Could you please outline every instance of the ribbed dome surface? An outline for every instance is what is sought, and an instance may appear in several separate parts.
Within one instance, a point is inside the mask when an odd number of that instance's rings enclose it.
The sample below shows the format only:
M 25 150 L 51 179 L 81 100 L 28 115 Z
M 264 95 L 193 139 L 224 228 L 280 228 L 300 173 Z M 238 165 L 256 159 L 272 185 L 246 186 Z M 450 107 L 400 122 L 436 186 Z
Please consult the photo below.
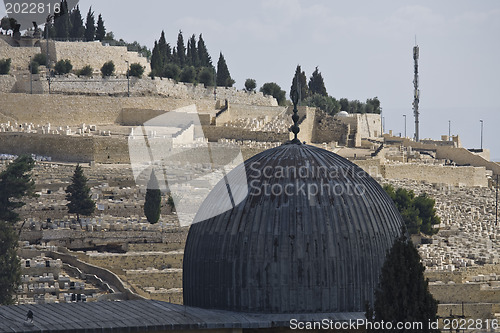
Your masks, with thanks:
M 239 204 L 223 213 L 192 225 L 189 232 L 184 253 L 183 282 L 184 305 L 249 312 L 282 313 L 356 312 L 365 310 L 365 301 L 373 303 L 373 295 L 387 251 L 401 231 L 402 220 L 396 208 L 379 184 L 359 167 L 338 155 L 313 146 L 289 144 L 265 151 L 245 161 L 245 167 L 249 193 Z M 221 181 L 208 196 L 200 208 L 197 217 L 216 209 L 221 198 L 228 193 L 225 181 Z

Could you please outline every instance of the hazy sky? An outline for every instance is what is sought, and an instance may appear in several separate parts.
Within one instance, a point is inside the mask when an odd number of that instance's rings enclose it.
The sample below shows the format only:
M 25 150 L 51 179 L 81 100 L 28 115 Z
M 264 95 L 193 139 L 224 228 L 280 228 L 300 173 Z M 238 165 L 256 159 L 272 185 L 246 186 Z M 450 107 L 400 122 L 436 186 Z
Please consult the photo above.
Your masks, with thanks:
M 411 107 L 413 92 L 413 69 L 412 48 L 416 38 L 420 48 L 421 138 L 436 138 L 448 133 L 448 120 L 451 120 L 451 134 L 459 134 L 466 148 L 480 147 L 480 119 L 484 120 L 484 147 L 492 150 L 492 158 L 500 161 L 500 146 L 497 128 L 500 123 L 500 107 L 498 103 L 500 88 L 500 0 L 484 1 L 315 1 L 285 0 L 245 1 L 132 1 L 114 0 L 98 1 L 82 0 L 80 6 L 83 17 L 91 5 L 96 14 L 102 13 L 107 30 L 128 41 L 136 40 L 151 48 L 163 29 L 170 44 L 175 44 L 178 32 L 182 30 L 185 38 L 202 33 L 215 65 L 220 51 L 224 54 L 231 74 L 236 81 L 236 87 L 242 89 L 246 78 L 255 78 L 259 87 L 266 82 L 275 81 L 288 93 L 296 65 L 300 63 L 308 78 L 317 65 L 323 75 L 328 93 L 334 97 L 364 100 L 376 96 L 381 100 L 386 130 L 392 129 L 396 134 L 404 131 L 403 113 L 407 115 L 407 136 L 413 136 L 413 116 Z

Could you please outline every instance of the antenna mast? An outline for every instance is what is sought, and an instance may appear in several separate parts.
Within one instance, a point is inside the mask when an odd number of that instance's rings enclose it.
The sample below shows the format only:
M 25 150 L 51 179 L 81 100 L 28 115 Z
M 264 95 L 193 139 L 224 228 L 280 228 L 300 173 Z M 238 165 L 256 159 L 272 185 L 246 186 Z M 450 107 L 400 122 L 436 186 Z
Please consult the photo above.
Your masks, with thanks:
M 419 140 L 419 111 L 418 107 L 420 94 L 418 86 L 419 86 L 418 65 L 419 51 L 419 47 L 416 43 L 416 35 L 415 38 L 415 45 L 413 48 L 414 70 L 414 81 L 413 79 L 414 87 L 414 95 L 413 108 L 415 119 L 415 141 L 418 142 Z

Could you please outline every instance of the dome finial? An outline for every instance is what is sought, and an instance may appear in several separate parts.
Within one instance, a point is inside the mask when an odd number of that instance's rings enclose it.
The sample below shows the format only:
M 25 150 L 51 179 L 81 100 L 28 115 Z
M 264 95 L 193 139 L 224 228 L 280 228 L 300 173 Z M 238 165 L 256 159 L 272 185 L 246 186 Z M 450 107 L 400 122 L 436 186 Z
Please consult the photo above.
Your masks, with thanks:
M 296 144 L 300 145 L 301 143 L 297 136 L 297 135 L 300 131 L 300 129 L 298 125 L 298 121 L 299 119 L 297 105 L 299 101 L 300 89 L 300 84 L 298 80 L 296 82 L 296 87 L 292 92 L 291 98 L 294 106 L 292 119 L 294 123 L 291 127 L 290 129 L 293 134 L 294 132 L 294 139 L 288 142 L 292 144 Z

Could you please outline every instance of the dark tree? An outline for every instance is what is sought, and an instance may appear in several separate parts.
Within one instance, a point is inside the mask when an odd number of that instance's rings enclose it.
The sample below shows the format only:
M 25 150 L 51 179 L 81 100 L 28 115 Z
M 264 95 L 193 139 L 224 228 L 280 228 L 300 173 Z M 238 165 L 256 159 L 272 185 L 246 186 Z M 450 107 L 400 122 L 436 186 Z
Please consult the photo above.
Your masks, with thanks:
M 70 19 L 70 15 L 67 2 L 66 0 L 63 0 L 60 5 L 60 11 L 54 17 L 54 25 L 56 32 L 56 37 L 58 38 L 65 39 L 69 38 L 70 34 L 70 28 L 71 24 Z
M 256 86 L 256 81 L 253 79 L 248 78 L 245 82 L 245 90 L 248 92 L 254 91 L 255 90 L 257 85 Z
M 421 263 L 421 259 L 417 250 L 410 240 L 406 236 L 402 236 L 394 242 L 392 247 L 388 252 L 383 266 L 381 272 L 379 285 L 375 292 L 375 301 L 373 309 L 373 320 L 376 322 L 389 322 L 422 323 L 422 329 L 416 330 L 398 330 L 395 328 L 390 332 L 432 332 L 438 333 L 440 330 L 434 330 L 429 327 L 429 322 L 436 322 L 438 304 L 428 289 L 428 281 L 424 277 L 424 267 Z
M 93 68 L 90 65 L 86 65 L 81 69 L 77 71 L 77 75 L 80 76 L 84 76 L 88 77 L 92 76 L 93 72 Z
M 179 82 L 181 70 L 179 66 L 173 63 L 170 63 L 166 65 L 161 76 L 172 79 Z
M 95 207 L 95 202 L 91 199 L 90 189 L 87 185 L 87 179 L 83 173 L 82 167 L 78 164 L 75 169 L 74 174 L 72 177 L 72 183 L 67 187 L 66 192 L 67 193 L 66 198 L 68 201 L 67 205 L 69 213 L 73 213 L 77 214 L 77 220 L 80 224 L 80 215 L 88 216 L 93 214 Z
M 171 62 L 171 49 L 170 45 L 166 42 L 164 31 L 162 31 L 160 38 L 158 42 L 158 46 L 160 58 L 160 65 L 162 69 L 170 60 Z
M 204 83 L 205 87 L 210 86 L 214 86 L 215 76 L 214 70 L 213 67 L 202 67 L 199 72 L 198 74 L 197 81 L 200 83 Z
M 10 71 L 11 61 L 11 59 L 9 58 L 7 59 L 0 60 L 0 75 L 8 75 Z
M 86 21 L 85 32 L 84 36 L 87 41 L 94 41 L 96 32 L 95 21 L 94 12 L 92 11 L 92 7 L 90 7 L 87 16 Z
M 185 66 L 182 71 L 180 75 L 180 80 L 181 82 L 190 83 L 194 83 L 196 76 L 196 71 L 194 67 L 192 66 Z
M 235 82 L 231 77 L 225 60 L 221 52 L 219 58 L 217 65 L 216 84 L 216 85 L 222 87 L 232 87 Z
M 144 206 L 144 212 L 147 219 L 151 224 L 157 223 L 159 219 L 161 210 L 161 192 L 159 188 L 157 179 L 153 171 L 152 171 L 148 182 L 147 187 Z
M 30 173 L 34 166 L 34 160 L 28 156 L 19 156 L 16 160 L 9 164 L 5 170 L 0 173 L 0 220 L 11 222 L 15 222 L 19 220 L 19 216 L 14 210 L 21 207 L 25 204 L 17 199 L 19 199 L 25 196 L 34 196 L 34 183 L 31 177 Z
M 380 114 L 382 110 L 378 97 L 374 97 L 374 98 L 366 100 L 366 113 L 373 113 Z
M 152 52 L 150 66 L 151 64 L 151 69 L 153 74 L 160 75 L 163 68 L 162 63 L 160 52 L 157 41 L 156 42 L 155 40 L 154 45 Z
M 130 69 L 128 71 L 128 75 L 133 76 L 139 78 L 141 78 L 144 73 L 144 71 L 145 67 L 138 63 L 133 63 L 130 65 Z
M 39 54 L 35 54 L 34 58 L 33 56 L 33 61 L 37 62 L 40 65 L 46 66 L 47 64 L 47 55 L 44 53 L 37 53 Z
M 80 10 L 79 11 L 79 7 L 77 4 L 76 8 L 71 11 L 70 17 L 71 27 L 70 32 L 69 34 L 71 38 L 80 39 L 84 37 L 85 32 L 85 28 L 83 24 L 83 21 Z
M 61 59 L 55 64 L 54 69 L 56 74 L 61 75 L 69 73 L 72 69 L 72 65 L 69 59 Z
M 196 68 L 200 67 L 200 62 L 196 45 L 196 38 L 194 33 L 188 41 L 187 48 L 187 61 L 190 65 L 195 67 Z
M 292 92 L 296 90 L 297 88 L 297 83 L 300 88 L 299 93 L 299 101 L 301 101 L 308 97 L 309 94 L 308 89 L 307 82 L 307 78 L 305 72 L 301 70 L 301 66 L 297 65 L 296 71 L 294 76 L 290 90 L 290 96 L 292 96 Z
M 200 62 L 200 66 L 207 67 L 213 67 L 212 61 L 207 49 L 204 41 L 201 33 L 198 40 L 197 52 L 198 50 L 198 57 Z
M 106 32 L 106 28 L 105 28 L 103 19 L 101 14 L 99 14 L 98 18 L 96 31 L 95 34 L 95 39 L 101 41 L 105 38 Z
M 303 100 L 303 105 L 314 107 L 317 107 L 329 114 L 334 115 L 340 111 L 340 104 L 334 97 L 330 96 L 325 96 L 317 94 L 313 94 L 315 95 L 310 96 Z
M 279 105 L 285 105 L 286 98 L 285 97 L 286 93 L 284 90 L 283 91 L 279 85 L 273 82 L 269 82 L 271 83 L 266 83 L 260 88 L 260 92 L 261 92 L 265 95 L 270 95 L 277 99 Z
M 179 66 L 183 67 L 184 66 L 186 65 L 186 49 L 182 33 L 182 31 L 179 31 L 176 47 L 177 53 L 177 58 Z
M 102 67 L 101 68 L 101 72 L 103 77 L 108 77 L 113 75 L 115 70 L 115 66 L 113 61 L 109 61 L 105 63 L 104 63 Z
M 33 60 L 32 60 L 29 66 L 29 71 L 30 69 L 31 74 L 38 74 L 39 72 L 39 68 L 40 64 L 37 62 Z
M 339 110 L 344 111 L 346 111 L 346 113 L 349 109 L 349 102 L 347 98 L 341 98 L 339 101 L 341 109 Z
M 435 201 L 425 193 L 423 193 L 416 197 L 413 191 L 402 188 L 395 190 L 392 185 L 384 185 L 384 189 L 394 202 L 403 219 L 408 232 L 412 234 L 417 234 L 421 232 L 428 235 L 434 234 L 439 230 L 433 227 L 440 223 L 440 219 L 436 214 Z
M 12 226 L 8 223 L 0 220 L 0 305 L 14 304 L 14 297 L 17 287 L 21 281 L 21 272 L 20 261 L 17 255 L 18 237 Z
M 34 166 L 34 162 L 32 158 L 27 156 L 21 156 L 7 166 L 5 170 L 0 173 L 0 305 L 12 304 L 14 295 L 17 287 L 20 283 L 20 263 L 17 254 L 18 235 L 14 229 L 13 224 L 19 220 L 19 215 L 15 210 L 25 205 L 20 199 L 26 196 L 34 196 L 34 184 L 30 173 Z
M 312 96 L 312 94 L 317 94 L 325 96 L 327 96 L 327 93 L 323 78 L 317 67 L 316 66 L 315 70 L 310 78 L 309 83 L 309 92 Z

